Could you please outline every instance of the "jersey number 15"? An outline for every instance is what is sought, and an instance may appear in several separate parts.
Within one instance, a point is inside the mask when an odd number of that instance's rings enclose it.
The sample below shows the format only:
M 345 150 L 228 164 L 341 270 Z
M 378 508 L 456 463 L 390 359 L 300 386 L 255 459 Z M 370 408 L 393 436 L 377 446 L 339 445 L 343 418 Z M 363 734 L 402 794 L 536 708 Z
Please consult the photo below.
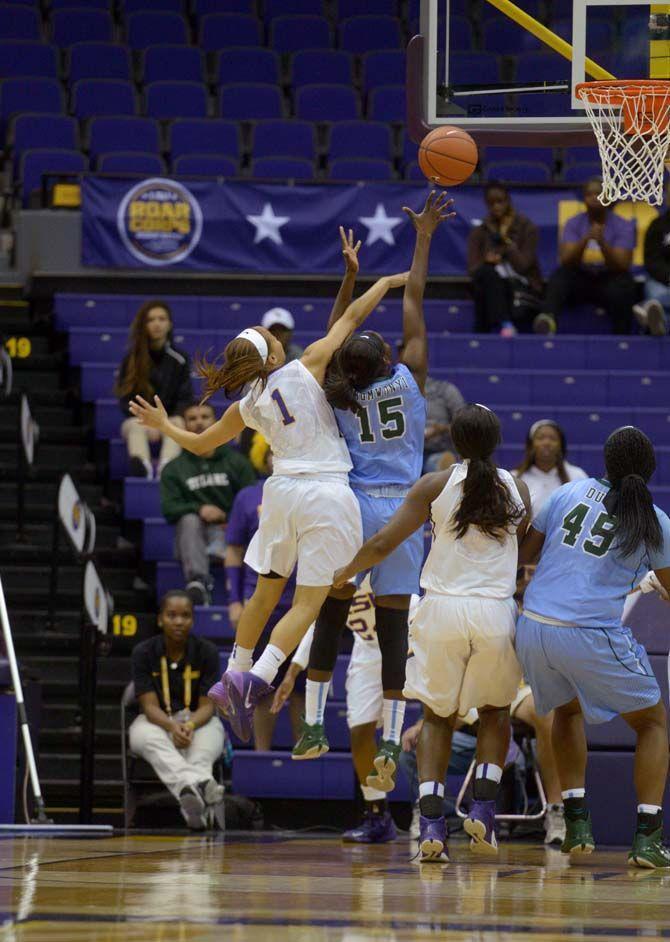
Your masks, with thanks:
M 405 417 L 402 410 L 403 402 L 401 396 L 386 400 L 378 401 L 377 406 L 382 438 L 388 440 L 402 437 L 405 433 L 406 428 Z M 361 407 L 357 415 L 361 427 L 360 440 L 362 444 L 370 444 L 376 442 L 376 437 L 372 429 L 368 409 L 373 407 Z

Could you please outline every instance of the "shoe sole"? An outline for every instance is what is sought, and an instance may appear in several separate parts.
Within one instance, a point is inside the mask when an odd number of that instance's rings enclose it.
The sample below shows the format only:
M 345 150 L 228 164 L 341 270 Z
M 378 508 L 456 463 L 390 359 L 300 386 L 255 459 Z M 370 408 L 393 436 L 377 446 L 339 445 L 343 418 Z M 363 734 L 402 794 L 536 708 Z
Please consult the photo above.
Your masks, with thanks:
M 204 818 L 206 811 L 206 807 L 203 801 L 198 799 L 195 795 L 188 795 L 179 800 L 180 808 L 183 816 L 189 829 L 196 830 L 203 830 L 207 827 Z
M 302 754 L 298 754 L 292 753 L 292 760 L 298 761 L 316 759 L 330 751 L 328 745 L 318 745 L 312 747 Z
M 394 790 L 395 786 L 395 775 L 397 767 L 395 761 L 378 755 L 374 760 L 374 764 L 377 774 L 372 773 L 366 778 L 366 786 L 388 793 Z
M 666 326 L 664 310 L 660 302 L 649 304 L 647 318 L 649 331 L 652 336 L 666 336 Z
M 567 851 L 563 851 L 563 853 L 568 853 L 571 857 L 588 856 L 595 850 L 595 844 L 585 843 L 581 843 L 571 848 Z
M 251 737 L 252 729 L 252 722 L 244 703 L 244 698 L 236 686 L 231 678 L 224 674 L 222 678 L 221 683 L 228 701 L 228 711 L 225 715 L 235 735 L 243 742 L 249 742 Z
M 438 840 L 429 839 L 420 842 L 420 852 L 421 854 L 420 863 L 441 863 L 448 862 L 448 857 L 445 851 L 445 846 L 443 842 Z
M 670 862 L 664 866 L 659 866 L 646 858 L 637 855 L 628 857 L 628 865 L 636 868 L 653 870 L 658 869 L 670 869 Z
M 483 822 L 477 819 L 466 818 L 464 822 L 464 830 L 471 838 L 471 851 L 476 854 L 491 856 L 498 856 L 498 847 L 485 840 L 486 834 L 486 827 Z
M 207 694 L 207 696 L 214 704 L 219 715 L 225 718 L 228 718 L 229 702 L 227 694 L 222 682 L 218 682 L 211 687 Z

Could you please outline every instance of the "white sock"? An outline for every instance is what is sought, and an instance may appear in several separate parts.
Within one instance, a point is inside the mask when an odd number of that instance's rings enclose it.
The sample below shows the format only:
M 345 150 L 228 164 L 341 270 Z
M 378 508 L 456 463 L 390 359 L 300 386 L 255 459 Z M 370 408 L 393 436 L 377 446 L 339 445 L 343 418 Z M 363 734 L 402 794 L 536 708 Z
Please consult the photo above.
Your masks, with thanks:
M 445 788 L 444 783 L 434 781 L 420 782 L 419 789 L 419 799 L 429 795 L 435 795 L 441 798 L 444 798 L 445 792 Z
M 659 813 L 663 808 L 660 806 L 648 804 L 639 804 L 637 807 L 637 814 L 643 813 L 651 815 L 655 815 Z
M 492 763 L 481 763 L 477 765 L 475 779 L 486 779 L 500 784 L 503 772 L 502 768 Z
M 244 672 L 250 671 L 253 663 L 253 649 L 247 649 L 235 643 L 229 658 L 227 666 L 227 670 L 232 670 Z
M 251 669 L 251 673 L 264 680 L 267 684 L 271 684 L 281 666 L 286 659 L 286 655 L 277 646 L 269 643 L 260 657 L 256 662 Z
M 563 800 L 574 798 L 585 798 L 585 788 L 574 788 L 572 789 L 564 790 L 561 794 Z
M 370 787 L 362 784 L 361 789 L 363 797 L 366 802 L 377 802 L 386 800 L 387 796 L 387 793 Z
M 330 681 L 322 682 L 313 681 L 308 679 L 306 683 L 305 710 L 305 721 L 308 725 L 323 724 L 326 703 Z
M 406 703 L 404 700 L 397 700 L 383 699 L 383 727 L 382 738 L 399 745 L 405 713 Z

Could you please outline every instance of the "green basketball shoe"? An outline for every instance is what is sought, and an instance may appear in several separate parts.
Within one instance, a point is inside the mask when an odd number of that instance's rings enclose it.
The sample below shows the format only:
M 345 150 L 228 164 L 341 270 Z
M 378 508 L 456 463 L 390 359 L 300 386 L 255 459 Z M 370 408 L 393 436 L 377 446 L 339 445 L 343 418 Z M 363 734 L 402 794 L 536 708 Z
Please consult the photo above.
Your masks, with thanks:
M 566 831 L 566 835 L 561 847 L 561 852 L 565 854 L 578 855 L 583 855 L 591 854 L 595 848 L 595 844 L 591 827 L 590 813 L 587 818 L 579 818 L 573 821 L 565 817 Z
M 313 725 L 308 725 L 303 717 L 302 724 L 302 731 L 299 739 L 293 748 L 292 753 L 292 759 L 297 760 L 305 760 L 318 758 L 329 751 L 329 744 L 325 734 L 324 725 L 317 723 Z
M 639 868 L 650 869 L 670 868 L 670 850 L 662 844 L 662 827 L 649 834 L 644 834 L 639 831 L 635 833 L 633 844 L 628 857 L 628 864 Z
M 374 760 L 374 770 L 367 776 L 366 785 L 384 792 L 391 792 L 395 787 L 395 776 L 402 745 L 382 739 L 376 756 Z

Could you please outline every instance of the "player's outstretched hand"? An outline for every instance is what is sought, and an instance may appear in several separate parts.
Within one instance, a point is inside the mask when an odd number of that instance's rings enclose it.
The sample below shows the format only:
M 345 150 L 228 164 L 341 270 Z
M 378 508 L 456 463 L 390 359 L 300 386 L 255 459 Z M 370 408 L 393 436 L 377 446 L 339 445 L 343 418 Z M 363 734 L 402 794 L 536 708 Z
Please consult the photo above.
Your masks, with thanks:
M 353 274 L 357 274 L 359 270 L 359 266 L 358 253 L 361 247 L 361 239 L 354 243 L 354 237 L 353 230 L 349 229 L 347 234 L 341 225 L 339 229 L 342 245 L 342 252 L 345 263 L 345 272 Z
M 148 428 L 162 429 L 168 421 L 167 413 L 158 395 L 154 396 L 154 407 L 142 397 L 138 395 L 129 404 L 129 409 L 133 416 L 144 426 Z
M 456 215 L 452 208 L 454 204 L 454 200 L 448 197 L 447 191 L 442 191 L 438 196 L 434 189 L 429 195 L 421 213 L 417 214 L 407 206 L 401 208 L 407 214 L 418 232 L 429 236 L 432 235 L 441 222 Z

